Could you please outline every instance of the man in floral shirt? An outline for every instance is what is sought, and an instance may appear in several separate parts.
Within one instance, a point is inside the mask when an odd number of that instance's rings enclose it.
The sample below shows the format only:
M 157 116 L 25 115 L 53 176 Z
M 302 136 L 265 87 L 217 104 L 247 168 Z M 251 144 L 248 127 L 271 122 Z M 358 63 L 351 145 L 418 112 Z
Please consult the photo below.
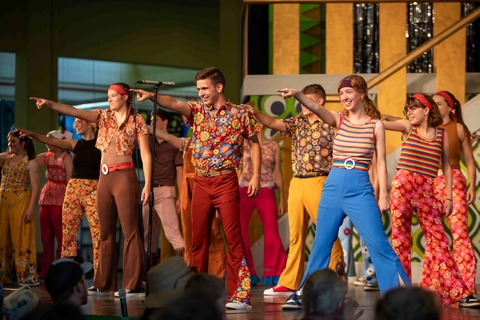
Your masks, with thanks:
M 333 142 L 335 131 L 327 124 L 322 122 L 318 116 L 306 108 L 302 106 L 302 115 L 281 120 L 273 118 L 251 107 L 251 109 L 258 121 L 267 127 L 280 131 L 283 135 L 292 137 L 292 167 L 294 175 L 291 181 L 288 203 L 288 214 L 290 233 L 289 253 L 286 266 L 280 277 L 278 284 L 274 287 L 264 291 L 264 295 L 275 296 L 288 296 L 298 288 L 305 269 L 304 265 L 305 245 L 307 225 L 309 218 L 316 224 L 317 210 L 324 184 L 332 164 L 332 152 Z M 305 87 L 301 92 L 323 106 L 326 96 L 323 87 L 317 84 L 313 84 Z M 339 261 L 343 262 L 343 251 L 338 238 L 333 245 L 329 268 L 334 270 Z
M 261 155 L 260 146 L 256 135 L 260 128 L 252 114 L 246 106 L 233 104 L 225 98 L 224 93 L 225 79 L 221 71 L 213 67 L 209 67 L 198 72 L 195 79 L 199 96 L 203 102 L 185 102 L 179 101 L 169 96 L 159 95 L 155 97 L 153 93 L 142 90 L 135 90 L 139 101 L 156 99 L 157 103 L 163 107 L 180 113 L 185 117 L 187 124 L 193 128 L 192 144 L 193 148 L 192 161 L 195 167 L 195 181 L 192 199 L 192 266 L 196 267 L 199 272 L 208 272 L 208 254 L 212 224 L 216 209 L 220 216 L 228 249 L 227 266 L 227 289 L 229 297 L 233 295 L 237 286 L 238 277 L 242 259 L 244 255 L 240 235 L 239 202 L 239 188 L 236 170 L 241 167 L 243 155 L 243 142 L 246 137 L 250 143 L 254 173 L 248 188 L 249 197 L 257 195 L 259 188 Z M 234 309 L 243 309 L 244 303 L 236 300 L 233 304 L 239 304 Z

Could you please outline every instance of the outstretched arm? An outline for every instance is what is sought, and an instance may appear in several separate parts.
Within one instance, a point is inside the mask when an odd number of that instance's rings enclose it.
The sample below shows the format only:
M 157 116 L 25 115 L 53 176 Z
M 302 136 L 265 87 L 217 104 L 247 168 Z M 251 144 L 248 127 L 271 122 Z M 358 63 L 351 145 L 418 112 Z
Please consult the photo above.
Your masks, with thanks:
M 163 130 L 159 130 L 158 127 L 155 131 L 155 133 L 156 137 L 165 141 L 174 147 L 181 150 L 183 148 L 183 144 L 182 139 L 178 137 L 168 133 L 168 132 L 165 127 L 165 129 Z M 147 129 L 150 134 L 153 134 L 153 127 L 151 126 L 147 126 Z
M 382 121 L 385 129 L 387 130 L 400 132 L 404 134 L 408 133 L 410 129 L 410 123 L 408 120 L 395 117 L 387 115 L 382 115 Z
M 69 105 L 59 103 L 41 98 L 34 97 L 30 97 L 30 100 L 36 101 L 36 105 L 38 109 L 46 108 L 50 108 L 60 113 L 85 120 L 93 123 L 97 123 L 97 111 L 93 110 L 85 110 L 77 109 Z
M 279 131 L 286 131 L 286 127 L 284 122 L 280 119 L 276 119 L 270 116 L 263 113 L 259 110 L 247 104 L 246 108 L 250 110 L 255 117 L 260 123 L 266 127 Z
M 164 108 L 175 111 L 187 117 L 191 117 L 191 110 L 188 103 L 181 101 L 177 100 L 170 96 L 157 94 L 156 101 L 158 105 Z M 155 94 L 141 89 L 132 89 L 132 91 L 136 93 L 137 99 L 139 102 L 147 100 L 153 101 Z
M 68 150 L 73 151 L 74 148 L 77 142 L 77 140 L 70 139 L 66 139 L 62 140 L 56 139 L 31 131 L 25 129 L 17 128 L 16 129 L 20 130 L 20 137 L 30 137 L 42 143 L 47 144 L 54 146 L 63 150 Z
M 305 95 L 296 89 L 283 88 L 285 89 L 277 89 L 276 91 L 282 93 L 282 97 L 285 98 L 294 97 L 302 104 L 308 109 L 317 115 L 326 123 L 336 128 L 340 120 L 340 116 L 337 112 L 333 112 L 326 109 L 315 101 Z

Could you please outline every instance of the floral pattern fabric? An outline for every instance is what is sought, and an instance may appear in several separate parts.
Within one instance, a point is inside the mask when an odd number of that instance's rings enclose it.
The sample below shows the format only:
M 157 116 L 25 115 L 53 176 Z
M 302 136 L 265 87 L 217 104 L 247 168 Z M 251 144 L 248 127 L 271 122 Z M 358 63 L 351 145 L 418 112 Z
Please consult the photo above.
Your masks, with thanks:
M 261 143 L 261 165 L 260 188 L 270 188 L 275 186 L 274 173 L 275 160 L 276 142 L 268 140 Z M 240 175 L 239 182 L 240 186 L 247 187 L 249 183 L 253 176 L 253 167 L 251 159 L 250 148 L 248 141 L 244 141 L 244 153 L 243 164 L 244 164 L 241 176 Z
M 27 156 L 24 157 L 22 161 L 14 165 L 9 165 L 14 155 L 10 155 L 5 162 L 2 169 L 2 185 L 0 189 L 0 282 L 4 284 L 12 282 L 12 271 L 9 267 L 14 263 L 18 283 L 29 280 L 34 282 L 38 280 L 36 253 L 36 234 L 35 219 L 29 222 L 25 222 L 24 218 L 24 214 L 30 204 L 31 196 L 31 192 L 28 186 L 29 181 L 28 162 Z
M 475 282 L 476 274 L 476 264 L 475 253 L 469 236 L 468 223 L 468 218 L 467 191 L 466 180 L 460 169 L 452 169 L 452 189 L 453 209 L 452 213 L 448 218 L 453 240 L 453 254 L 455 261 L 465 283 L 471 292 L 476 292 L 476 286 Z M 446 192 L 446 187 L 442 170 L 440 170 L 438 176 L 435 180 L 436 187 L 438 192 L 439 203 L 443 203 L 447 197 Z
M 185 118 L 187 125 L 193 128 L 192 139 L 193 149 L 192 162 L 197 169 L 206 170 L 239 169 L 242 164 L 244 144 L 243 143 L 245 138 L 250 138 L 258 132 L 260 128 L 252 113 L 245 107 L 241 105 L 236 105 L 228 102 L 217 110 L 211 106 L 207 106 L 200 102 L 191 101 L 188 102 L 192 115 Z
M 45 165 L 47 166 L 46 175 L 47 181 L 41 191 L 39 202 L 39 204 L 44 205 L 49 205 L 62 206 L 65 192 L 66 188 L 66 173 L 63 164 L 64 159 L 71 156 L 69 153 L 65 152 L 57 159 L 55 159 L 53 152 L 47 152 L 45 156 Z
M 253 306 L 250 296 L 251 284 L 251 277 L 250 273 L 245 257 L 243 257 L 241 261 L 238 277 L 237 287 L 234 293 L 230 299 L 230 301 L 236 300 Z
M 425 236 L 425 251 L 422 272 L 422 278 L 419 285 L 440 295 L 443 305 L 449 305 L 467 296 L 471 293 L 463 281 L 450 250 L 442 220 L 443 215 L 436 196 L 434 178 L 407 170 L 399 170 L 392 182 L 390 206 L 392 218 L 392 246 L 399 258 L 407 274 L 411 280 L 411 229 L 413 214 L 415 213 Z
M 286 131 L 281 133 L 283 137 L 292 137 L 292 152 L 291 156 L 293 173 L 297 174 L 313 172 L 329 172 L 332 162 L 332 155 L 333 141 L 335 134 L 334 129 L 327 124 L 322 122 L 321 120 L 317 120 L 311 125 L 306 117 L 302 116 L 297 116 L 282 120 L 286 127 Z
M 100 231 L 98 214 L 97 209 L 97 190 L 98 180 L 70 178 L 66 190 L 65 199 L 63 204 L 62 221 L 62 257 L 73 257 L 77 256 L 77 242 L 79 227 L 83 217 L 83 213 L 85 212 L 89 225 L 92 238 L 94 275 L 96 273 L 100 255 Z
M 140 114 L 135 114 L 135 123 L 134 120 L 134 116 L 130 115 L 128 120 L 122 129 L 118 129 L 118 124 L 117 124 L 114 111 L 107 109 L 99 109 L 97 117 L 99 130 L 96 143 L 96 147 L 103 152 L 105 153 L 112 140 L 115 136 L 116 150 L 116 155 L 131 155 L 135 146 L 135 142 L 138 136 L 140 136 L 148 134 L 146 122 Z

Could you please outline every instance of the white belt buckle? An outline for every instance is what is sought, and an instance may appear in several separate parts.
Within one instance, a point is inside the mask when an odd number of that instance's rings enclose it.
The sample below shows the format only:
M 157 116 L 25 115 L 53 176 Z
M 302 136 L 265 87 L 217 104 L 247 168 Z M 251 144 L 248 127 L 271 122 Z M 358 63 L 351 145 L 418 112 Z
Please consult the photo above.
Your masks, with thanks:
M 351 158 L 349 158 L 344 161 L 344 167 L 348 170 L 354 169 L 356 164 L 354 160 Z
M 104 175 L 107 175 L 109 172 L 108 166 L 105 164 L 104 163 L 101 167 L 101 170 Z

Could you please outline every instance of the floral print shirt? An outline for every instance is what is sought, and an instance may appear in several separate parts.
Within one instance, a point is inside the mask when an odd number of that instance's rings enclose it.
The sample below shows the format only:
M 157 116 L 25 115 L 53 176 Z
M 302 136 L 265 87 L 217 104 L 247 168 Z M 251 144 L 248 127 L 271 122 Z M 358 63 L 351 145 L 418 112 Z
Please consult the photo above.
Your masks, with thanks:
M 187 125 L 193 128 L 192 139 L 193 148 L 192 161 L 196 169 L 207 170 L 236 169 L 241 167 L 243 155 L 243 141 L 255 135 L 260 129 L 257 122 L 250 111 L 242 105 L 236 105 L 228 102 L 217 110 L 212 106 L 206 106 L 202 102 L 190 101 L 188 104 L 191 110 L 192 115 L 186 118 Z
M 292 136 L 292 149 L 291 153 L 293 174 L 298 174 L 314 172 L 329 172 L 332 164 L 332 150 L 335 133 L 334 129 L 320 120 L 316 120 L 311 126 L 306 116 L 295 116 L 283 120 L 287 130 L 281 134 L 285 137 Z
M 98 114 L 97 117 L 99 130 L 96 143 L 96 147 L 103 152 L 105 153 L 112 140 L 115 136 L 116 148 L 116 155 L 132 155 L 137 137 L 148 134 L 146 122 L 140 114 L 135 114 L 135 124 L 134 122 L 134 118 L 131 114 L 128 120 L 121 131 L 118 127 L 114 112 L 110 109 L 97 109 Z
M 267 140 L 261 143 L 261 166 L 260 187 L 263 188 L 269 187 L 268 188 L 275 186 L 274 172 L 275 162 L 276 146 L 276 142 L 269 140 Z M 248 141 L 244 141 L 244 147 L 243 170 L 239 180 L 239 186 L 247 187 L 249 183 L 253 176 L 253 167 L 251 159 L 250 151 L 250 147 Z

